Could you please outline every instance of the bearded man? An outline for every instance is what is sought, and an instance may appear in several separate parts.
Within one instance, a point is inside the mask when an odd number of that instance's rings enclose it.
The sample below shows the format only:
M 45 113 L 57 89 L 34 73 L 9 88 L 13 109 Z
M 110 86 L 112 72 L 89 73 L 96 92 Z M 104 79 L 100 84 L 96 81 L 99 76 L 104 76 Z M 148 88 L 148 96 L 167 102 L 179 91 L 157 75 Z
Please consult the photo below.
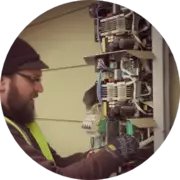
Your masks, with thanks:
M 131 136 L 124 136 L 115 138 L 112 143 L 93 153 L 89 151 L 82 153 L 77 153 L 67 157 L 62 157 L 56 153 L 54 149 L 47 143 L 35 120 L 35 112 L 34 99 L 38 97 L 39 93 L 43 93 L 43 87 L 41 82 L 42 74 L 42 69 L 47 69 L 48 67 L 40 58 L 38 54 L 28 43 L 18 37 L 14 42 L 5 60 L 2 72 L 0 86 L 0 93 L 2 108 L 7 124 L 11 133 L 18 144 L 24 151 L 28 155 L 36 162 L 45 168 L 55 173 L 65 176 L 78 179 L 102 179 L 107 178 L 114 172 L 124 163 L 132 158 L 132 156 L 136 154 L 138 150 L 138 142 Z M 88 156 L 89 152 L 92 156 Z

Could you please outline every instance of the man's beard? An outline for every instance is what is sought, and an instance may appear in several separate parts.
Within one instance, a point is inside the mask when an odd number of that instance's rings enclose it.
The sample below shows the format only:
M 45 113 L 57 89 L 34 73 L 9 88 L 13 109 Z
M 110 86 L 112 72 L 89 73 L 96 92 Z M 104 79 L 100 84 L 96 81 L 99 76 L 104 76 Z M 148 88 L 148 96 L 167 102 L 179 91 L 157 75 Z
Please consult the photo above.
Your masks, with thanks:
M 3 109 L 5 116 L 6 116 L 13 119 L 12 120 L 20 124 L 23 124 L 28 123 L 34 121 L 35 113 L 34 106 L 34 102 L 33 100 L 29 101 L 22 99 L 22 98 L 19 93 L 17 88 L 16 87 L 12 82 L 10 86 L 10 89 L 8 95 L 7 102 L 8 108 L 3 107 Z

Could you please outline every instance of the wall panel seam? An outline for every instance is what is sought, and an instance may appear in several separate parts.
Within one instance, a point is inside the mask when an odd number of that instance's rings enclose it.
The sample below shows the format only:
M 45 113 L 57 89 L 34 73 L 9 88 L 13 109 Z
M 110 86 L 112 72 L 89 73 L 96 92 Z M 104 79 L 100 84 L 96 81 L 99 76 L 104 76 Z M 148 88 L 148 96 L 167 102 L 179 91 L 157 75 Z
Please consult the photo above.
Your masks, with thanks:
M 28 25 L 25 29 L 39 25 L 43 23 L 45 23 L 51 21 L 55 19 L 57 19 L 69 14 L 80 11 L 89 7 L 89 5 L 86 5 L 86 6 L 76 9 L 72 11 L 66 12 L 68 13 L 61 14 L 57 16 L 52 17 L 48 19 L 46 19 L 37 23 L 32 24 Z
M 50 118 L 43 118 L 37 117 L 36 120 L 39 121 L 55 121 L 62 122 L 66 122 L 71 123 L 69 122 L 74 123 L 82 123 L 82 121 L 80 120 L 64 119 L 60 119 Z
M 61 70 L 72 69 L 77 68 L 88 67 L 92 65 L 75 65 L 73 66 L 67 66 L 54 68 L 50 68 L 45 70 L 43 70 L 43 72 L 56 71 Z

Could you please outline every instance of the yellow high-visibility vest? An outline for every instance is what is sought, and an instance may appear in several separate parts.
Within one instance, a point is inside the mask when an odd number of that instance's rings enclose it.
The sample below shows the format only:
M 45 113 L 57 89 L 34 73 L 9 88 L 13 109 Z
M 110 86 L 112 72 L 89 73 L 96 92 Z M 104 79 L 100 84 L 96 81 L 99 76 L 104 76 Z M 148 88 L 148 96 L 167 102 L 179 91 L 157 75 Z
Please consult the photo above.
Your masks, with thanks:
M 29 128 L 29 129 L 31 133 L 35 139 L 39 146 L 43 154 L 46 158 L 47 160 L 54 161 L 54 159 L 51 152 L 49 147 L 47 143 L 43 134 L 38 125 L 35 121 L 32 122 L 25 125 Z M 27 143 L 28 144 L 31 146 L 32 146 L 32 143 L 29 138 L 27 134 L 15 123 L 11 120 L 6 117 L 5 118 L 6 122 L 11 125 L 18 130 L 18 131 L 22 136 Z

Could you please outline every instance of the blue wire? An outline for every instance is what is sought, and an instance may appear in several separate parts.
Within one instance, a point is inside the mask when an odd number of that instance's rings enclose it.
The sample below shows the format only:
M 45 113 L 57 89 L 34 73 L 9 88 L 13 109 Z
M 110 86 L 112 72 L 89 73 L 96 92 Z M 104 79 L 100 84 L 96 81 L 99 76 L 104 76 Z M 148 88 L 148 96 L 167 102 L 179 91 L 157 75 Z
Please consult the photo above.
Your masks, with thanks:
M 97 86 L 97 97 L 100 104 L 101 102 L 101 93 L 100 89 L 101 81 L 101 72 L 100 70 L 99 74 Z
M 100 71 L 99 74 L 98 82 L 97 87 L 97 94 L 98 100 L 100 104 L 102 103 L 101 92 L 101 85 L 102 75 L 102 71 Z

